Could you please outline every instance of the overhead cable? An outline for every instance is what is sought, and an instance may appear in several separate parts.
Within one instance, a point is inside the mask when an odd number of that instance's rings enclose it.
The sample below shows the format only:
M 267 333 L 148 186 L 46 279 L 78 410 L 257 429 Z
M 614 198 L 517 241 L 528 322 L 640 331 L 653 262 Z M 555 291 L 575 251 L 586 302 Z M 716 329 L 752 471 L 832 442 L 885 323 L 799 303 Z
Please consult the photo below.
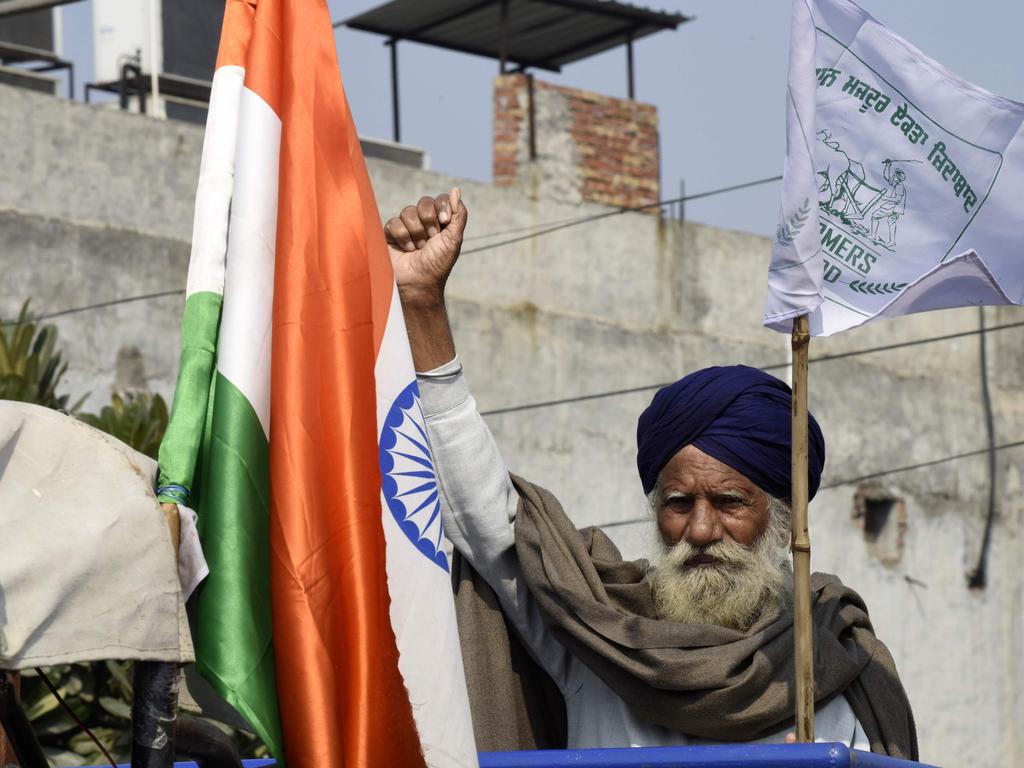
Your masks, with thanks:
M 990 447 L 946 456 L 928 461 L 902 466 L 829 482 L 821 485 L 818 490 L 832 489 L 849 485 L 859 484 L 866 481 L 888 476 L 921 469 L 968 458 L 984 455 L 990 452 Z M 601 528 L 608 528 L 651 521 L 651 517 L 638 517 L 625 520 L 601 524 Z M 1008 450 L 1024 446 L 1024 440 L 994 446 L 995 451 Z
M 1016 328 L 1024 326 L 1024 320 L 982 329 L 978 329 L 924 338 L 816 357 L 809 360 L 810 364 L 828 362 L 853 357 L 960 338 Z M 485 416 L 498 415 L 515 412 L 531 410 L 643 392 L 662 388 L 672 382 L 661 382 L 633 387 L 617 389 L 582 395 L 497 408 L 481 412 Z M 787 368 L 790 363 L 778 363 L 759 367 L 764 372 Z
M 115 299 L 78 307 L 69 308 L 41 314 L 26 318 L 27 322 L 35 322 L 78 313 L 147 300 L 171 296 L 181 295 L 185 293 L 184 288 Z M 0 324 L 0 328 L 17 325 L 17 321 L 6 321 Z
M 536 231 L 503 240 L 497 242 L 468 249 L 462 251 L 463 255 L 481 252 L 525 241 L 586 223 L 633 212 L 637 212 L 678 203 L 691 201 L 725 193 L 732 192 L 767 183 L 781 180 L 782 176 L 775 176 L 681 197 L 677 197 L 639 206 L 627 207 L 564 221 Z

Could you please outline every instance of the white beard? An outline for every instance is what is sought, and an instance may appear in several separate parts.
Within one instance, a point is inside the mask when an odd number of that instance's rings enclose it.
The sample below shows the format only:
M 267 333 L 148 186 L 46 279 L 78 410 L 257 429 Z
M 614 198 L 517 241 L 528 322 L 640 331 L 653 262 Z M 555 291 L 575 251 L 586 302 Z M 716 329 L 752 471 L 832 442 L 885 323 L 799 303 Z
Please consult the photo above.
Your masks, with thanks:
M 705 547 L 696 547 L 683 540 L 665 550 L 657 567 L 648 574 L 655 609 L 660 618 L 682 623 L 719 625 L 745 632 L 762 616 L 772 610 L 792 603 L 792 573 L 788 555 L 789 531 L 788 516 L 772 509 L 769 526 L 751 548 L 732 542 L 717 542 Z M 712 556 L 719 561 L 713 565 L 687 566 L 686 562 L 699 553 Z

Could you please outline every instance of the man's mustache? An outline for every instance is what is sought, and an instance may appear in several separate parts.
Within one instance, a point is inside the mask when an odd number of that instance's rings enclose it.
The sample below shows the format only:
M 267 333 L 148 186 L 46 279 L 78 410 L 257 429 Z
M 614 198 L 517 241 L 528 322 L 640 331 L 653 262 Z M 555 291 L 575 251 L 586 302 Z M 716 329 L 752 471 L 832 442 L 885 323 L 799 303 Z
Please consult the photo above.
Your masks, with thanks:
M 698 567 L 731 567 L 738 568 L 749 567 L 755 564 L 757 559 L 753 549 L 736 542 L 726 541 L 713 542 L 705 545 L 696 546 L 683 539 L 668 548 L 661 563 L 661 568 L 666 566 L 679 569 L 688 569 Z

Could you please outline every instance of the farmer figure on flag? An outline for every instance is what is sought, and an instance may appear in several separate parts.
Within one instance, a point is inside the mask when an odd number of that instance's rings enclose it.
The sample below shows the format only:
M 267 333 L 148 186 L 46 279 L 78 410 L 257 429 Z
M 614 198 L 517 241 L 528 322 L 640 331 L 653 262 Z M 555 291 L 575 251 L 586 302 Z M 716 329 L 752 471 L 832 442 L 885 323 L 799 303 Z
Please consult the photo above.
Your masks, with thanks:
M 883 176 L 889 185 L 879 197 L 878 201 L 871 212 L 871 227 L 870 236 L 875 243 L 891 248 L 895 243 L 896 224 L 905 211 L 906 207 L 906 190 L 904 184 L 905 174 L 903 170 L 893 167 L 892 160 L 886 159 L 884 163 L 884 169 Z M 884 219 L 888 229 L 888 236 L 884 238 L 879 238 L 879 226 Z
M 482 750 L 702 744 L 727 741 L 785 741 L 793 731 L 793 586 L 788 554 L 790 510 L 790 389 L 781 381 L 752 367 L 736 366 L 698 370 L 659 391 L 637 425 L 637 468 L 663 548 L 657 567 L 624 560 L 600 529 L 577 530 L 552 494 L 508 472 L 495 440 L 480 415 L 457 356 L 443 293 L 462 246 L 467 210 L 457 191 L 408 206 L 385 225 L 423 400 L 426 428 L 436 465 L 444 529 L 456 548 L 457 605 L 477 747 Z M 888 650 L 873 634 L 863 601 L 835 577 L 818 573 L 814 582 L 814 636 L 817 650 L 819 739 L 915 759 L 917 747 L 912 713 Z M 825 438 L 812 419 L 811 461 L 807 474 L 812 494 L 817 489 L 825 459 Z

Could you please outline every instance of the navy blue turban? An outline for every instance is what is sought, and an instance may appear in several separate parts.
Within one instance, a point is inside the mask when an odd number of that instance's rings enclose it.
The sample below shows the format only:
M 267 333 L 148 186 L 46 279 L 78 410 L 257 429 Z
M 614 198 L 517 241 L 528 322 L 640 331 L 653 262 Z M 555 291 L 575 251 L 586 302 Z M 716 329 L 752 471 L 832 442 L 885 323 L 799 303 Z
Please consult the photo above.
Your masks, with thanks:
M 639 417 L 637 432 L 637 465 L 645 493 L 651 492 L 663 467 L 683 446 L 692 445 L 747 477 L 760 488 L 776 498 L 789 499 L 791 491 L 791 390 L 784 382 L 755 368 L 737 365 L 726 367 L 712 367 L 694 372 L 658 391 L 650 405 Z M 814 417 L 809 414 L 809 497 L 813 498 L 818 488 L 825 461 L 824 437 Z

